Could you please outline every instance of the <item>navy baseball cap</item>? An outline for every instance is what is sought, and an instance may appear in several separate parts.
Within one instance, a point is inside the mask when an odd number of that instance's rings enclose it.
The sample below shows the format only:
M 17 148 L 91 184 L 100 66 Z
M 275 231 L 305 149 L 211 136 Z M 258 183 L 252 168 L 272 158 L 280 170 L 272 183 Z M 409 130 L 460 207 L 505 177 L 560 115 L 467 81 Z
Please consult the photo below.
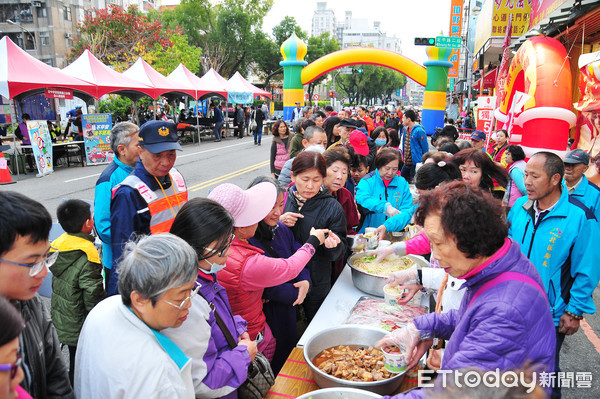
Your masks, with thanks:
M 474 131 L 471 136 L 471 140 L 479 141 L 486 140 L 486 134 L 482 131 L 476 130 L 478 131 Z
M 590 157 L 588 153 L 581 149 L 576 149 L 567 153 L 563 162 L 569 164 L 575 164 L 582 163 L 586 165 L 588 165 L 590 160 Z
M 174 150 L 183 151 L 178 141 L 177 130 L 175 123 L 158 120 L 153 120 L 145 123 L 141 126 L 139 133 L 139 141 L 142 146 L 150 152 L 155 154 L 170 150 Z

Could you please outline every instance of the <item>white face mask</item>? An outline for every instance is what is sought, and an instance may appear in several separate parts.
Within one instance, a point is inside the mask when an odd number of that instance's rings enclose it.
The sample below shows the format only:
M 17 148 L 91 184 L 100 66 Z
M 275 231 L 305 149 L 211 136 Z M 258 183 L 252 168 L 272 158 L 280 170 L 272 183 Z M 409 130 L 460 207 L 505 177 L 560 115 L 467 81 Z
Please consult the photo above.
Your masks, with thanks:
M 203 269 L 204 272 L 210 274 L 215 274 L 219 271 L 223 269 L 226 265 L 225 264 L 221 265 L 216 263 L 207 262 L 209 261 L 205 259 L 202 260 L 204 261 L 210 265 L 211 265 L 211 267 L 208 271 Z

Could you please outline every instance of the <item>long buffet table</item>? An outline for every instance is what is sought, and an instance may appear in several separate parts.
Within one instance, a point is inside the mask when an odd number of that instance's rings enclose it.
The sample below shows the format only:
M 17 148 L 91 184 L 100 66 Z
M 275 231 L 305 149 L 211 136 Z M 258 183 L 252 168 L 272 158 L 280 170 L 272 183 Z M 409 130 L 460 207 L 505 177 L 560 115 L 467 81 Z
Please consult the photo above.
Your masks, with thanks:
M 361 297 L 369 295 L 356 288 L 352 281 L 350 266 L 345 266 L 342 272 L 315 316 L 307 328 L 276 378 L 275 383 L 267 395 L 267 399 L 279 399 L 284 398 L 293 399 L 303 394 L 319 389 L 313 378 L 311 370 L 305 361 L 303 354 L 303 347 L 312 336 L 326 329 L 341 325 L 345 322 L 354 306 Z M 417 386 L 417 368 L 407 372 L 399 389 L 396 393 L 400 393 Z

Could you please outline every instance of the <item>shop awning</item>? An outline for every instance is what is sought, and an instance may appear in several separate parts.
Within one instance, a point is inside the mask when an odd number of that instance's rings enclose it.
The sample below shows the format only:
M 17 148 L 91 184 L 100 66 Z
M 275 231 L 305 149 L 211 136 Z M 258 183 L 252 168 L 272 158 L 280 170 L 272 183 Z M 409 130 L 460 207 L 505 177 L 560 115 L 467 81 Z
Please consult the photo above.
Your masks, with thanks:
M 489 89 L 495 87 L 495 85 L 497 74 L 497 70 L 498 68 L 496 67 L 486 73 L 483 78 L 483 88 L 481 89 Z M 480 78 L 473 84 L 473 88 L 477 90 L 481 88 L 481 78 Z

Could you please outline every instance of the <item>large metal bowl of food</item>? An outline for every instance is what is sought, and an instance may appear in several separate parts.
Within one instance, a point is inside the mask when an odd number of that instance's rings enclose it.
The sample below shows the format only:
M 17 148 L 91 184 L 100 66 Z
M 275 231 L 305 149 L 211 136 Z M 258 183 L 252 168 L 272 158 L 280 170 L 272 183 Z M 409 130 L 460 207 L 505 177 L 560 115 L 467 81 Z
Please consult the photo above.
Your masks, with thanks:
M 405 371 L 398 373 L 385 373 L 383 363 L 373 362 L 368 370 L 363 371 L 363 374 L 358 374 L 358 381 L 343 378 L 356 378 L 356 363 L 343 364 L 339 362 L 340 359 L 359 360 L 363 368 L 366 359 L 377 359 L 371 355 L 371 351 L 375 350 L 380 352 L 379 349 L 374 348 L 376 343 L 385 336 L 385 332 L 376 328 L 357 326 L 340 326 L 321 331 L 309 339 L 304 346 L 304 358 L 312 371 L 315 382 L 321 388 L 341 387 L 362 389 L 382 395 L 391 395 L 398 389 L 402 381 Z M 370 352 L 368 356 L 356 356 L 351 359 L 341 356 L 333 360 L 337 369 L 332 373 L 331 369 L 327 370 L 327 363 L 318 363 L 324 351 L 342 346 Z M 344 373 L 349 370 L 353 372 Z
M 351 388 L 325 388 L 306 393 L 298 397 L 297 399 L 377 399 L 383 397 L 380 395 L 372 392 L 359 389 Z
M 354 254 L 349 257 L 347 262 L 351 269 L 353 284 L 359 289 L 364 292 L 374 296 L 383 297 L 385 292 L 383 290 L 390 273 L 401 270 L 410 268 L 415 264 L 422 267 L 427 267 L 430 265 L 423 257 L 415 255 L 407 255 L 402 257 L 398 257 L 394 255 L 388 257 L 380 262 L 375 262 L 377 255 L 373 252 L 363 252 Z

